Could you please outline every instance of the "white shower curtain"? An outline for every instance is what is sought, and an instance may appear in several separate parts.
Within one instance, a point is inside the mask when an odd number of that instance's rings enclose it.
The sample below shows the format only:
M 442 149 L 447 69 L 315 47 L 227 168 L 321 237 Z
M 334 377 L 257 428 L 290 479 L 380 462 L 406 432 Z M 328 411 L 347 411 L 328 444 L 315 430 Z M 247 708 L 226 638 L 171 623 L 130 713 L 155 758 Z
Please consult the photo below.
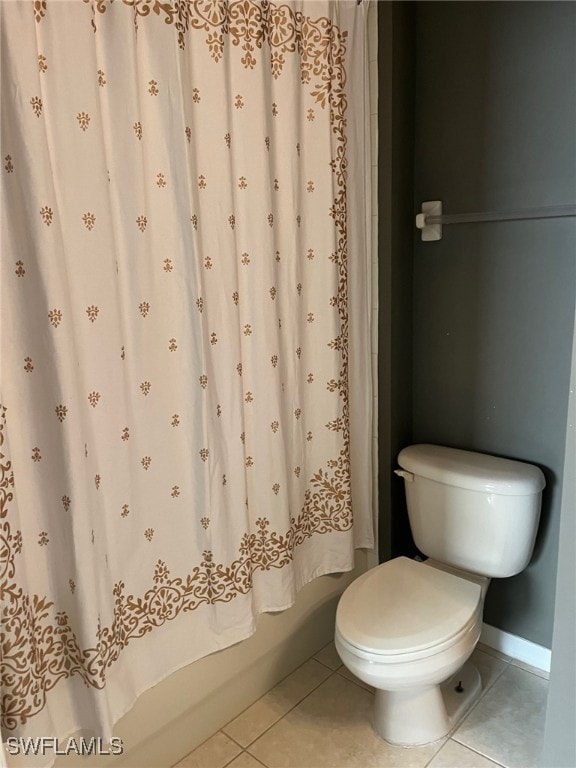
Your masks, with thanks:
M 301 2 L 113 0 L 2 2 L 2 157 L 3 161 L 2 398 L 0 505 L 1 695 L 3 736 L 66 735 L 80 728 L 109 739 L 114 724 L 140 693 L 185 664 L 251 635 L 258 613 L 288 608 L 301 585 L 322 574 L 351 569 L 354 546 L 372 547 L 369 289 L 366 225 L 364 118 L 364 11 L 354 2 Z

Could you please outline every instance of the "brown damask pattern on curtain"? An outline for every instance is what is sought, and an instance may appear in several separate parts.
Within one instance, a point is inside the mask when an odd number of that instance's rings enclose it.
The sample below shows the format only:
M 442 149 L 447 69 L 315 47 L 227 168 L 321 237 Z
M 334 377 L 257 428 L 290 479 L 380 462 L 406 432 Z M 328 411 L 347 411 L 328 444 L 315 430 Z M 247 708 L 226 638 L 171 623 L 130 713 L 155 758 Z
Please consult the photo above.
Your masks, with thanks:
M 125 689 L 144 690 L 175 668 L 251 634 L 257 613 L 289 606 L 299 586 L 317 575 L 353 567 L 348 364 L 347 31 L 334 22 L 338 3 L 278 4 L 248 0 L 188 2 L 86 0 L 66 9 L 38 0 L 8 9 L 3 3 L 5 95 L 3 138 L 5 212 L 9 232 L 4 235 L 3 408 L 0 429 L 0 567 L 2 733 L 63 732 L 89 724 L 106 733 L 131 700 Z M 169 626 L 184 650 L 165 660 L 160 652 Z M 127 647 L 151 663 L 145 672 L 130 663 Z M 90 698 L 90 691 L 108 692 L 106 705 Z

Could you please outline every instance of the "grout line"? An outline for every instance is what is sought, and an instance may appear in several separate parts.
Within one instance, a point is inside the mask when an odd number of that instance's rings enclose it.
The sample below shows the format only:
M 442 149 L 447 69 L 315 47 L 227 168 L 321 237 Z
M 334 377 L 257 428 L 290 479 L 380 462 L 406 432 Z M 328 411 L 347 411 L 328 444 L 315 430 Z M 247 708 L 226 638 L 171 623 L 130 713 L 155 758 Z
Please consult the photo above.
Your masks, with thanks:
M 237 755 L 236 755 L 230 760 L 223 765 L 222 768 L 226 768 L 228 766 L 238 757 L 243 753 L 241 752 Z M 226 735 L 225 733 L 224 735 Z M 228 738 L 230 738 L 229 736 Z M 240 746 L 239 744 L 238 746 Z M 243 749 L 242 751 L 244 751 Z
M 239 747 L 241 752 L 225 764 L 222 768 L 226 768 L 245 751 L 264 768 L 270 768 L 258 758 L 249 749 L 262 737 L 298 706 L 321 686 L 336 675 L 369 693 L 373 693 L 362 684 L 339 673 L 344 665 L 335 670 L 314 656 L 311 656 L 282 679 L 278 683 L 229 722 L 231 722 L 241 715 L 262 698 L 270 693 L 282 682 L 311 660 L 318 662 L 321 666 L 330 671 L 329 675 L 317 684 L 301 698 L 297 701 L 280 717 L 266 728 L 255 738 L 244 746 L 233 737 L 227 734 L 224 729 L 228 723 L 205 740 L 207 741 L 219 732 Z M 510 657 L 504 658 L 500 655 L 492 654 L 485 652 L 489 655 L 502 661 L 504 665 L 502 669 L 487 686 L 482 688 L 482 692 L 478 699 L 470 708 L 463 719 L 458 722 L 440 742 L 439 748 L 430 758 L 423 768 L 427 768 L 441 750 L 450 740 L 492 762 L 498 768 L 507 768 L 491 756 L 471 747 L 467 744 L 458 740 L 456 733 L 474 711 L 484 696 L 502 676 L 512 664 Z M 530 674 L 535 674 L 521 667 L 519 669 Z M 202 742 L 193 752 L 206 742 Z
M 450 739 L 450 737 L 443 737 L 443 740 L 439 748 L 430 758 L 423 767 L 424 768 L 428 768 L 428 767 L 433 760 L 434 760 L 441 750 L 446 744 Z
M 219 729 L 224 732 L 224 728 L 243 714 L 255 704 L 274 690 L 274 689 L 311 660 L 319 661 L 312 656 L 311 656 L 276 683 L 264 693 L 241 711 Z M 227 735 L 229 734 L 224 733 L 229 738 L 233 738 Z M 238 745 L 243 749 L 245 749 L 242 745 Z
M 371 690 L 365 687 L 360 681 L 354 680 L 341 673 L 337 670 L 336 672 L 340 677 L 349 682 L 352 683 L 363 690 L 375 696 L 375 689 Z
M 455 743 L 476 754 L 481 757 L 490 761 L 498 768 L 507 768 L 506 766 L 500 763 L 488 755 L 481 752 L 455 739 L 451 735 L 445 738 L 443 743 L 438 750 L 422 768 L 427 768 L 438 755 L 440 751 L 444 748 L 449 741 L 453 741 Z
M 507 662 L 503 659 L 499 659 L 505 663 L 502 669 L 486 687 L 482 686 L 482 690 L 477 702 L 473 706 L 468 714 L 472 711 L 483 698 L 485 694 L 489 691 L 502 676 L 506 672 L 510 665 L 510 661 Z M 464 720 L 469 716 L 467 714 Z
M 549 673 L 544 670 L 540 669 L 518 659 L 511 658 L 509 664 L 514 667 L 534 676 L 549 681 L 550 677 Z
M 242 749 L 246 752 L 249 752 L 251 746 L 254 744 L 272 728 L 285 718 L 287 714 L 288 714 L 306 699 L 321 685 L 331 678 L 333 675 L 329 675 L 321 683 L 314 688 L 301 699 L 292 707 L 288 710 L 280 717 L 259 734 L 248 744 Z M 250 756 L 254 758 L 254 756 L 250 751 Z M 335 674 L 334 672 L 331 674 Z
M 485 695 L 501 677 L 508 667 L 508 662 L 502 670 L 492 681 L 487 687 L 482 686 L 480 695 L 476 701 L 471 706 L 462 719 L 457 723 L 454 726 L 447 735 L 450 738 L 456 741 L 455 734 L 473 713 L 483 699 Z M 465 743 L 463 746 L 467 746 Z
M 314 656 L 310 658 L 321 664 L 332 672 L 336 672 L 343 666 L 344 666 L 341 662 L 340 665 L 337 669 L 335 669 L 331 667 L 327 664 Z
M 279 718 L 264 730 L 255 738 L 242 748 L 244 751 L 248 751 L 250 747 L 271 729 L 281 721 L 281 720 L 298 706 L 324 683 L 337 673 L 333 671 L 330 675 L 320 682 L 303 697 L 299 700 Z M 268 693 L 274 690 L 272 687 Z M 324 664 L 323 666 L 328 669 Z
M 549 680 L 550 676 L 549 671 L 533 665 L 521 659 L 503 653 L 494 648 L 483 643 L 478 643 L 477 650 L 483 652 L 492 657 L 508 663 L 513 666 L 542 679 Z
M 476 650 L 486 653 L 488 655 L 506 662 L 511 662 L 512 657 L 482 642 L 477 642 Z
M 494 657 L 505 663 L 502 669 L 486 687 L 482 686 L 481 692 L 479 697 L 472 705 L 463 718 L 456 723 L 450 730 L 446 736 L 444 743 L 440 749 L 442 748 L 447 741 L 451 740 L 493 762 L 498 766 L 502 765 L 488 755 L 482 753 L 470 747 L 456 738 L 456 733 L 467 720 L 479 705 L 485 695 L 501 677 L 510 665 L 510 661 L 499 657 Z M 438 750 L 433 757 L 435 757 L 440 750 Z M 431 761 L 429 761 L 424 768 L 428 766 Z
M 246 750 L 244 750 L 246 754 L 247 754 L 260 765 L 264 768 L 271 768 L 266 764 L 264 763 L 259 759 L 251 753 Z
M 499 762 L 494 758 L 488 754 L 471 747 L 467 744 L 458 740 L 456 737 L 450 737 L 453 741 L 461 746 L 494 763 L 499 768 L 507 768 L 506 765 Z
M 224 764 L 223 764 L 221 768 L 225 768 L 231 764 L 245 749 L 232 737 L 222 731 L 222 729 L 218 729 L 206 739 L 184 756 L 185 757 L 180 758 L 179 763 L 183 760 L 188 757 L 199 749 L 211 739 L 218 735 L 219 733 L 227 739 L 233 742 L 241 751 Z M 179 765 L 177 763 L 170 767 L 175 768 Z
M 245 746 L 244 748 L 234 737 L 230 736 L 221 729 L 216 733 L 222 733 L 225 737 L 229 739 L 233 742 L 243 751 L 245 750 Z M 236 759 L 237 755 L 231 759 Z M 225 726 L 221 727 L 224 728 Z
M 244 753 L 249 754 L 249 756 L 264 768 L 270 768 L 256 757 L 252 754 L 247 751 L 246 749 L 242 748 L 242 752 L 241 752 L 225 764 L 222 768 L 226 768 L 231 765 L 234 761 Z
M 470 747 L 465 743 L 458 740 L 456 734 L 460 728 L 468 719 L 479 705 L 486 694 L 502 676 L 507 669 L 510 663 L 500 658 L 499 660 L 504 661 L 505 665 L 502 669 L 500 673 L 496 675 L 490 684 L 486 687 L 482 687 L 481 694 L 467 712 L 465 716 L 449 731 L 447 737 L 464 747 L 473 751 L 500 766 L 501 764 L 499 763 L 490 756 Z
M 490 756 L 481 752 L 477 749 L 457 741 L 456 739 L 452 739 L 456 743 L 461 745 L 478 755 L 485 758 L 489 760 L 501 768 L 505 768 L 507 767 Z

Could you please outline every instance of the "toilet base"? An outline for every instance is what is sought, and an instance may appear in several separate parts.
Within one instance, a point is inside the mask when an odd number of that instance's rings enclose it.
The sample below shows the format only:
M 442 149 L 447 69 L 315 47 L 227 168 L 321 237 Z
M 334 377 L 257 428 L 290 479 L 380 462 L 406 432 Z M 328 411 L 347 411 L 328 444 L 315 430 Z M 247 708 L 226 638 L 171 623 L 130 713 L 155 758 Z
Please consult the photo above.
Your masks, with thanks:
M 433 742 L 447 735 L 461 720 L 480 695 L 481 689 L 480 676 L 475 666 L 469 661 L 465 665 L 441 685 L 417 689 L 398 690 L 394 691 L 376 690 L 374 716 L 374 728 L 380 737 L 392 744 L 403 746 L 417 746 Z

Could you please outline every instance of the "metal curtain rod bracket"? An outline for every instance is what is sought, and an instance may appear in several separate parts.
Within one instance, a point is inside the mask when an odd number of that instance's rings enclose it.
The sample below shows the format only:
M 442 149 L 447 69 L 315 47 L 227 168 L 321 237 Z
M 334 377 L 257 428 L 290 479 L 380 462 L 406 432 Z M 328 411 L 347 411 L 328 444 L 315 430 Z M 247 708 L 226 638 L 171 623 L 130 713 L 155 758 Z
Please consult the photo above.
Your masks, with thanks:
M 422 231 L 421 237 L 422 241 L 434 241 L 442 239 L 442 224 L 457 224 L 538 219 L 572 217 L 576 217 L 576 205 L 565 205 L 507 211 L 503 212 L 488 212 L 442 215 L 442 201 L 429 201 L 422 203 L 421 212 L 416 217 L 416 227 Z

